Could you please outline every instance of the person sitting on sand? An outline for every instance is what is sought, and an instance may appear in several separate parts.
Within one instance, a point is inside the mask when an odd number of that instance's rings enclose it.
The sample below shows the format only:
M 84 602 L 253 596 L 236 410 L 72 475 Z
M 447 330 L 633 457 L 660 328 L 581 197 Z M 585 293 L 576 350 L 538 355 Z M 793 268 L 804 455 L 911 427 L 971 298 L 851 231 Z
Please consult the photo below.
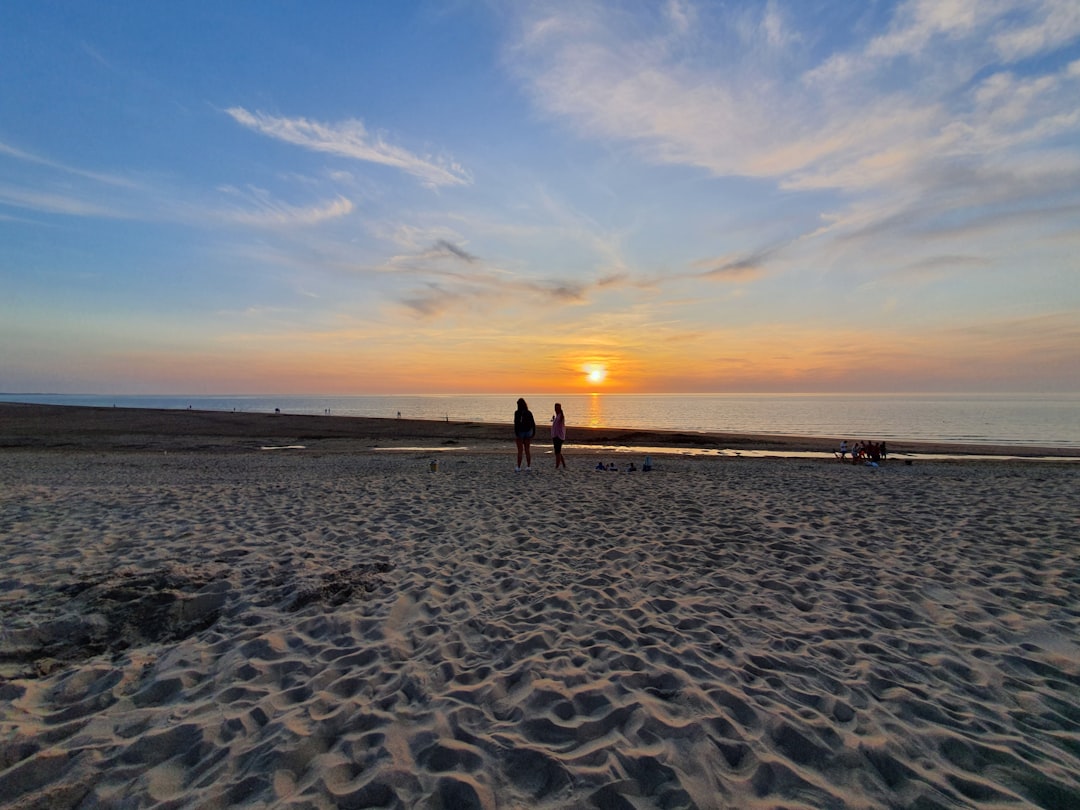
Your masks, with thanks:
M 605 471 L 608 469 L 602 461 L 596 465 L 595 470 L 598 471 Z
M 852 463 L 853 465 L 857 465 L 863 457 L 864 447 L 862 442 L 857 442 L 851 447 Z
M 516 471 L 520 471 L 523 453 L 526 461 L 526 472 L 531 471 L 531 440 L 535 434 L 536 427 L 534 418 L 524 399 L 520 397 L 517 401 L 517 409 L 514 415 L 514 430 L 517 453 L 517 462 Z
M 630 462 L 627 469 L 627 472 L 633 472 L 637 469 L 634 463 Z

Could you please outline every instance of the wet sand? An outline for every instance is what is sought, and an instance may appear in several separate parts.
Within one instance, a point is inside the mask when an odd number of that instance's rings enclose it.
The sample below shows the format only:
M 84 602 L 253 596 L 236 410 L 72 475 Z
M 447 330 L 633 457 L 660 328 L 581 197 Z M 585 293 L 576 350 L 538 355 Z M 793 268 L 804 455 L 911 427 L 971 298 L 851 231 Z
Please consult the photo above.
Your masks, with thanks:
M 0 449 L 36 449 L 101 450 L 106 449 L 211 451 L 248 450 L 253 447 L 300 445 L 323 452 L 348 452 L 422 444 L 430 448 L 464 446 L 476 452 L 499 452 L 512 442 L 512 426 L 492 423 L 208 411 L 108 408 L 0 403 Z M 820 452 L 827 461 L 844 437 L 833 438 L 585 427 L 570 425 L 570 446 L 586 451 L 596 446 L 650 446 L 669 448 Z M 891 453 L 907 455 L 934 454 L 956 456 L 983 455 L 1013 457 L 1080 458 L 1080 448 L 1024 447 L 907 441 L 890 443 Z M 543 425 L 536 442 L 541 447 L 549 445 Z

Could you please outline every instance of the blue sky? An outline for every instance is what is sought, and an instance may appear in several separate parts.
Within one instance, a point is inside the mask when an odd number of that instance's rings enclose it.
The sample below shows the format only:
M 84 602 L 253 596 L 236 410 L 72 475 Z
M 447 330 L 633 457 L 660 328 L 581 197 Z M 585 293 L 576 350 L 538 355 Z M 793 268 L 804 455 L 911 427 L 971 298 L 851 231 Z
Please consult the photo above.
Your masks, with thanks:
M 1073 0 L 948 0 L 909 2 L 406 2 L 54 3 L 9 3 L 0 36 L 0 391 L 127 393 L 395 393 L 557 391 L 1078 391 L 1080 379 L 1080 5 Z

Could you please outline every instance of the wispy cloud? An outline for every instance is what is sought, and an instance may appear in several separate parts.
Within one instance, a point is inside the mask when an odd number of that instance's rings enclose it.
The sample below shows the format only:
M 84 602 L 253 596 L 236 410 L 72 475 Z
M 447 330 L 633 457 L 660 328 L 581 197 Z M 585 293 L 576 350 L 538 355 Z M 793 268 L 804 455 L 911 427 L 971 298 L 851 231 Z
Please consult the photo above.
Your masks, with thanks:
M 720 175 L 740 172 L 747 144 L 755 133 L 766 129 L 747 99 L 742 99 L 740 88 L 700 75 L 678 64 L 672 53 L 671 39 L 683 30 L 681 19 L 660 21 L 668 26 L 653 36 L 626 40 L 607 26 L 605 20 L 582 15 L 576 10 L 563 16 L 553 15 L 529 21 L 510 61 L 540 108 L 562 120 L 587 137 L 631 142 L 648 158 L 659 163 L 677 163 L 700 166 Z
M 516 278 L 508 279 L 491 276 L 482 279 L 474 276 L 458 278 L 455 283 L 428 281 L 403 296 L 399 301 L 416 315 L 427 318 L 445 315 L 453 310 L 462 309 L 470 311 L 497 303 L 504 303 L 512 301 L 553 302 L 561 304 L 580 304 L 585 302 L 590 289 L 588 285 L 565 281 L 535 280 Z
M 968 36 L 987 16 L 996 14 L 995 4 L 971 0 L 910 0 L 900 5 L 889 32 L 871 40 L 866 50 L 869 56 L 887 58 L 920 53 L 936 38 L 957 39 Z
M 0 204 L 43 213 L 77 217 L 178 222 L 195 226 L 228 224 L 259 228 L 315 225 L 321 222 L 346 216 L 354 210 L 352 201 L 340 195 L 331 200 L 308 206 L 298 206 L 281 201 L 265 190 L 252 187 L 241 189 L 231 186 L 220 187 L 216 191 L 236 200 L 237 204 L 230 207 L 216 206 L 214 201 L 185 202 L 177 189 L 166 190 L 136 183 L 121 176 L 88 171 L 0 143 L 0 155 L 52 169 L 79 179 L 56 184 L 56 191 L 42 185 L 32 188 L 9 185 L 0 186 Z
M 775 253 L 777 249 L 768 249 L 742 256 L 729 256 L 715 259 L 696 262 L 695 266 L 707 268 L 695 274 L 692 277 L 727 282 L 741 282 L 753 280 L 764 274 L 767 261 Z
M 341 196 L 329 201 L 310 206 L 294 206 L 276 199 L 265 190 L 257 189 L 240 190 L 232 187 L 224 187 L 219 190 L 244 202 L 244 207 L 220 209 L 213 213 L 211 220 L 253 227 L 309 226 L 346 216 L 354 210 L 354 204 L 348 199 Z
M 1076 109 L 1077 69 L 1027 66 L 1025 75 L 1010 73 L 1008 59 L 1053 49 L 1080 36 L 1080 13 L 1070 0 L 1000 0 L 996 2 L 922 0 L 901 4 L 886 32 L 806 67 L 799 83 L 794 59 L 763 65 L 744 49 L 749 35 L 761 46 L 791 52 L 790 43 L 819 33 L 796 28 L 813 22 L 774 1 L 757 8 L 754 26 L 735 14 L 732 24 L 713 19 L 711 25 L 740 27 L 731 37 L 744 43 L 741 55 L 717 48 L 715 57 L 695 51 L 684 21 L 689 11 L 660 18 L 647 30 L 624 23 L 619 14 L 575 7 L 526 18 L 512 52 L 514 69 L 540 109 L 588 137 L 631 144 L 649 161 L 698 167 L 716 175 L 740 175 L 777 178 L 786 188 L 866 191 L 916 181 L 918 173 L 938 160 L 1000 160 L 1008 149 L 1043 144 L 1080 133 L 1080 112 Z M 905 82 L 891 70 L 902 57 Z
M 864 14 L 844 32 L 825 31 L 803 4 L 774 0 L 720 13 L 708 4 L 681 3 L 643 23 L 616 5 L 556 2 L 524 14 L 508 63 L 540 112 L 579 135 L 612 148 L 621 144 L 649 163 L 686 166 L 716 177 L 755 177 L 820 204 L 818 223 L 802 219 L 803 233 L 768 251 L 747 246 L 663 276 L 672 282 L 698 278 L 733 286 L 735 290 L 769 275 L 773 264 L 850 274 L 858 278 L 913 282 L 979 271 L 985 258 L 1029 254 L 1043 237 L 1074 233 L 1080 193 L 1080 60 L 1068 57 L 1080 34 L 1080 7 L 1072 0 L 912 0 Z
M 241 107 L 233 107 L 224 111 L 238 123 L 261 134 L 308 149 L 351 159 L 394 167 L 414 176 L 427 186 L 468 185 L 472 180 L 463 167 L 455 162 L 430 156 L 421 156 L 401 147 L 388 143 L 383 136 L 371 134 L 360 120 L 352 119 L 337 123 L 324 123 L 303 118 L 285 118 L 247 110 Z
M 23 209 L 45 213 L 81 217 L 95 217 L 115 219 L 128 219 L 128 215 L 116 209 L 98 203 L 90 202 L 75 195 L 6 186 L 0 186 L 0 203 Z
M 406 276 L 417 280 L 411 288 L 397 299 L 412 314 L 424 318 L 442 316 L 459 309 L 471 311 L 510 301 L 536 299 L 566 303 L 583 303 L 591 289 L 598 288 L 602 283 L 590 284 L 564 279 L 536 278 L 509 271 L 479 256 L 474 255 L 456 243 L 441 237 L 426 248 L 394 256 L 381 267 L 381 272 L 396 276 Z
M 49 159 L 33 153 L 22 150 L 0 142 L 0 154 L 22 161 L 42 166 L 65 173 L 113 186 L 132 188 L 137 187 L 137 183 L 128 178 L 119 175 L 85 170 L 67 165 L 61 162 Z
M 680 35 L 684 35 L 689 32 L 696 18 L 696 11 L 692 4 L 686 0 L 668 0 L 666 7 L 666 12 L 673 30 Z
M 459 246 L 452 243 L 446 240 L 438 240 L 434 246 L 434 250 L 438 253 L 445 253 L 457 258 L 469 264 L 475 264 L 480 260 Z
M 760 27 L 767 43 L 772 49 L 780 49 L 788 47 L 799 38 L 798 34 L 791 29 L 789 23 L 781 9 L 775 0 L 769 0 L 760 23 Z
M 993 265 L 990 260 L 983 256 L 951 254 L 947 255 L 934 255 L 909 263 L 890 274 L 890 278 L 900 281 L 931 281 L 965 272 L 984 269 Z
M 1000 32 L 993 36 L 992 42 L 1003 58 L 1014 61 L 1063 46 L 1080 36 L 1080 7 L 1072 0 L 1042 0 L 1033 4 L 1022 25 L 1014 29 Z

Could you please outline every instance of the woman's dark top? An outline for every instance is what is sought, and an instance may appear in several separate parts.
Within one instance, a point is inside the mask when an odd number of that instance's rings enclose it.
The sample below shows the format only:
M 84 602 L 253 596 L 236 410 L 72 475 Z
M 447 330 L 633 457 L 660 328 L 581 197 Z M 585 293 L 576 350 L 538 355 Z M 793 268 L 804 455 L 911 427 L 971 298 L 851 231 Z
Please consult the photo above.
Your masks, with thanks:
M 518 409 L 514 415 L 514 427 L 515 435 L 521 438 L 530 438 L 534 435 L 536 427 L 534 418 L 532 412 L 526 409 L 522 410 Z

